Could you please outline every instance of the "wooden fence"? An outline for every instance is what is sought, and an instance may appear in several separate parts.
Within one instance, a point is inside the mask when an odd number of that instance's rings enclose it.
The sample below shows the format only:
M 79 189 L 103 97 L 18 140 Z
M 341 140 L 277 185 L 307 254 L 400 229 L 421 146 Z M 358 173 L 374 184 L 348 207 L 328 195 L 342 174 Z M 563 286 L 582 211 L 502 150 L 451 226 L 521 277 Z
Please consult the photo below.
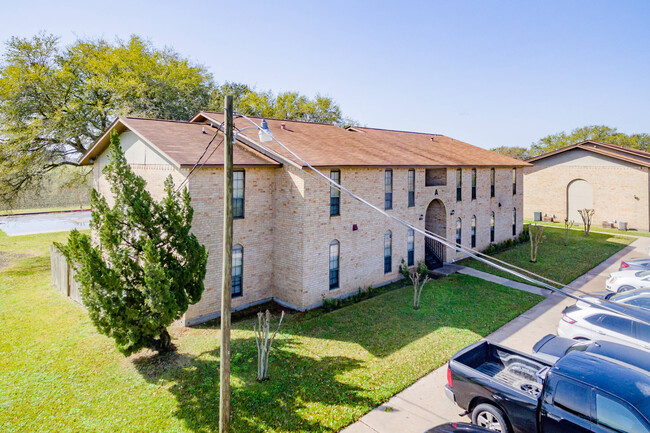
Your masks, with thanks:
M 51 283 L 62 293 L 79 304 L 83 305 L 79 289 L 80 285 L 74 278 L 75 272 L 69 265 L 65 257 L 57 247 L 53 245 L 50 246 L 51 270 Z

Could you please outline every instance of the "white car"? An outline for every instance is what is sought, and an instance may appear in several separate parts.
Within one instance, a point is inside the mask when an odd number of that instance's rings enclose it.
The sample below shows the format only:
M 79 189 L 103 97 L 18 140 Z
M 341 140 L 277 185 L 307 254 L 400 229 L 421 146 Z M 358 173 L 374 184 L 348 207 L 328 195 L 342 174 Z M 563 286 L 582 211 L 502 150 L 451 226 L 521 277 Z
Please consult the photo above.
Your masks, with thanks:
M 594 304 L 602 305 L 605 300 L 622 304 L 629 305 L 645 309 L 650 311 L 650 289 L 642 289 L 631 290 L 620 293 L 611 293 L 605 292 L 595 293 L 591 295 L 584 295 L 576 302 L 575 306 L 582 308 L 589 308 Z
M 611 307 L 624 309 L 631 316 L 627 316 L 595 307 L 582 308 L 575 306 L 565 308 L 558 326 L 557 334 L 561 337 L 579 340 L 601 340 L 610 341 L 648 350 L 650 350 L 650 313 L 643 309 L 625 306 L 617 307 L 610 303 Z
M 650 288 L 650 271 L 630 270 L 614 272 L 607 277 L 606 284 L 606 289 L 609 291 L 618 293 L 636 289 Z

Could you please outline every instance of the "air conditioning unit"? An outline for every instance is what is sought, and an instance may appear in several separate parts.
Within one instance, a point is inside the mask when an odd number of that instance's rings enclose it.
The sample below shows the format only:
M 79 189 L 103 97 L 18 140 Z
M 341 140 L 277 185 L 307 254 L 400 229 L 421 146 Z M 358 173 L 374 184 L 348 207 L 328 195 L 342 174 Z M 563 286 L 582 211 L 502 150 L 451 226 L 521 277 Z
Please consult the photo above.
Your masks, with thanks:
M 534 212 L 534 221 L 542 221 L 542 212 Z

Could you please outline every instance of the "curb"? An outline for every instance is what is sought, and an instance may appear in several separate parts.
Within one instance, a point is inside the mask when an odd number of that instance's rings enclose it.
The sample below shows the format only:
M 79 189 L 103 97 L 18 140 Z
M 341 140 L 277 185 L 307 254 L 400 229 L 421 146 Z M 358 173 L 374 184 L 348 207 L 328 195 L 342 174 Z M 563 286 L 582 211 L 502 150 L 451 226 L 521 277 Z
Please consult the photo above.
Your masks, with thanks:
M 9 216 L 22 216 L 31 215 L 54 214 L 65 213 L 82 212 L 89 211 L 93 210 L 89 208 L 88 209 L 84 209 L 62 210 L 46 211 L 32 212 L 14 213 L 0 214 L 0 217 Z

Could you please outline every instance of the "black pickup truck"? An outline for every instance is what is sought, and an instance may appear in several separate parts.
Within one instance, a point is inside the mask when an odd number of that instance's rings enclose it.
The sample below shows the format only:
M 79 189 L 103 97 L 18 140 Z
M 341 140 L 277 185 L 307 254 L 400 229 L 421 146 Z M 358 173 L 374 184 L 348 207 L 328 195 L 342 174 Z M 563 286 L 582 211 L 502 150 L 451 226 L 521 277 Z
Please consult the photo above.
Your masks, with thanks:
M 463 349 L 449 361 L 446 390 L 447 396 L 470 415 L 473 423 L 503 433 L 650 433 L 650 352 L 612 343 L 596 345 L 588 351 L 572 351 L 551 364 L 542 359 L 482 340 Z

